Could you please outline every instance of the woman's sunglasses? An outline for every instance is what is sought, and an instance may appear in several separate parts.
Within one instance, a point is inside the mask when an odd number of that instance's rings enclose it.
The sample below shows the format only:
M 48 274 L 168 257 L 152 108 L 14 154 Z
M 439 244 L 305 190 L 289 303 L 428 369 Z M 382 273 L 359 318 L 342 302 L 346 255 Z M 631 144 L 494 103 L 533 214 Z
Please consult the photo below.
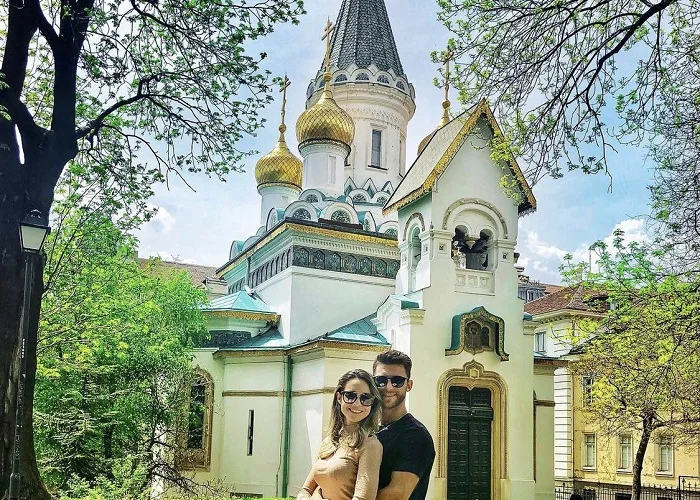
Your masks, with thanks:
M 354 391 L 340 391 L 343 401 L 348 404 L 353 404 L 358 398 L 358 394 Z M 369 407 L 372 405 L 376 398 L 371 395 L 372 394 L 363 393 L 359 394 L 359 399 L 362 406 Z
M 387 377 L 385 376 L 375 376 L 374 381 L 378 388 L 386 387 L 388 382 L 391 382 L 392 387 L 397 388 L 401 388 L 405 383 L 407 379 L 406 377 L 398 376 Z

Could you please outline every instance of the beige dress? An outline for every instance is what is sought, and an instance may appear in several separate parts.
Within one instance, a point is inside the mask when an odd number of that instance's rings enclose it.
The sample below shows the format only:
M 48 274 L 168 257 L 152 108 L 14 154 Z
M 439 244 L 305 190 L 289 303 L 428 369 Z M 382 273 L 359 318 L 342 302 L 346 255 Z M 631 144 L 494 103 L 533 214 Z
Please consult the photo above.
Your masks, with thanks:
M 382 445 L 375 436 L 369 436 L 359 449 L 353 450 L 341 447 L 330 457 L 316 460 L 302 488 L 297 496 L 297 500 L 302 500 L 322 498 L 330 500 L 375 500 L 378 488 L 379 472 L 382 456 Z

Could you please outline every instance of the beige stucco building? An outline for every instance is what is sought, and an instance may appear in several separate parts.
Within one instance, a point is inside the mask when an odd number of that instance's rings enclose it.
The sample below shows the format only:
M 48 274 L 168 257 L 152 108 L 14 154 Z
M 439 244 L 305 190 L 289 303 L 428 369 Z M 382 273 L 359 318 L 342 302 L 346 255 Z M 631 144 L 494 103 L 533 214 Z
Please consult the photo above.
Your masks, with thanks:
M 591 499 L 603 493 L 623 499 L 631 488 L 633 463 L 641 432 L 625 432 L 615 436 L 607 435 L 585 411 L 586 401 L 590 396 L 591 379 L 574 376 L 566 365 L 576 358 L 576 349 L 572 349 L 571 339 L 577 336 L 578 326 L 582 320 L 601 318 L 607 307 L 606 301 L 579 288 L 562 288 L 546 296 L 527 303 L 524 310 L 532 316 L 536 356 L 553 357 L 565 360 L 555 371 L 554 380 L 554 469 L 556 482 L 563 486 L 575 487 L 577 491 L 587 492 Z M 672 436 L 660 430 L 654 433 L 643 463 L 642 483 L 656 499 L 679 495 L 697 495 L 700 484 L 700 443 L 676 443 Z M 685 487 L 688 493 L 681 493 Z

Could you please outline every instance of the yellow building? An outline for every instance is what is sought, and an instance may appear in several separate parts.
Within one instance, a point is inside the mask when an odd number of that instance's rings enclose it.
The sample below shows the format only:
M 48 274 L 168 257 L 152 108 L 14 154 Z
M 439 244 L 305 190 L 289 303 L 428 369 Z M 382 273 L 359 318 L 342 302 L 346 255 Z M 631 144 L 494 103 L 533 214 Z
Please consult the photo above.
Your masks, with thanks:
M 591 396 L 592 379 L 572 375 L 567 366 L 555 370 L 555 438 L 555 479 L 560 487 L 571 487 L 584 492 L 584 498 L 600 498 L 602 490 L 613 492 L 609 498 L 624 499 L 632 483 L 632 468 L 639 441 L 639 432 L 630 431 L 614 436 L 606 435 L 585 411 L 585 403 Z M 525 311 L 532 316 L 534 327 L 534 348 L 536 356 L 575 359 L 570 341 L 580 321 L 585 318 L 600 318 L 605 311 L 606 303 L 601 300 L 591 300 L 582 289 L 565 288 L 525 304 Z M 700 473 L 700 441 L 692 446 L 675 444 L 673 437 L 662 429 L 653 435 L 643 462 L 642 484 L 647 487 L 658 486 L 654 498 L 679 498 L 664 496 L 663 488 L 677 490 L 680 486 L 697 491 Z

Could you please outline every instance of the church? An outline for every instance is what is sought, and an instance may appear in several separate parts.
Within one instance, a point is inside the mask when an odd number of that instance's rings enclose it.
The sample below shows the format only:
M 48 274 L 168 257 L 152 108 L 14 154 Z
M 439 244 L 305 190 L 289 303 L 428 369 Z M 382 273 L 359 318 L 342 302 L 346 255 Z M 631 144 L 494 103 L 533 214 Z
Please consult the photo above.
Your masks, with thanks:
M 516 247 L 519 218 L 535 210 L 537 202 L 517 163 L 492 159 L 490 144 L 502 134 L 486 100 L 477 102 L 459 114 L 451 115 L 447 85 L 442 118 L 436 130 L 421 142 L 415 163 L 406 166 L 406 128 L 415 113 L 415 90 L 402 66 L 383 0 L 343 0 L 336 22 L 325 28 L 326 58 L 305 92 L 306 110 L 295 120 L 298 154 L 286 145 L 286 85 L 277 145 L 257 162 L 255 174 L 261 199 L 260 226 L 255 235 L 232 242 L 229 259 L 215 272 L 225 290 L 205 307 L 210 338 L 195 351 L 196 378 L 190 393 L 201 409 L 181 437 L 187 450 L 176 457 L 179 468 L 192 471 L 198 481 L 220 484 L 235 496 L 295 497 L 323 440 L 337 378 L 351 368 L 371 369 L 376 354 L 392 347 L 412 356 L 414 386 L 407 399 L 409 411 L 431 431 L 436 450 L 428 499 L 530 500 L 554 498 L 554 359 L 533 354 L 534 324 L 520 297 Z

